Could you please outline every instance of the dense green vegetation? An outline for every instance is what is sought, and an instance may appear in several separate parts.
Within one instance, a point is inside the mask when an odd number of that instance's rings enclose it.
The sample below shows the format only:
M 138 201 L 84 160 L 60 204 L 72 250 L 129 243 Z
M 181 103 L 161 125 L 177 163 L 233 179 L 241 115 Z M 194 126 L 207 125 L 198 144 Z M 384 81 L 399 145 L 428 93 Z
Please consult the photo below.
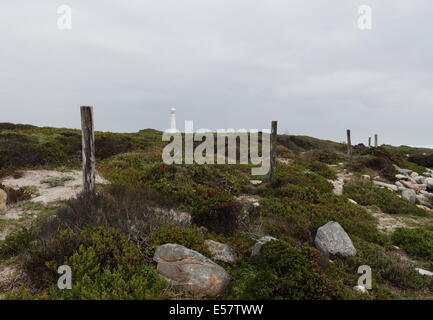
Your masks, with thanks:
M 0 261 L 12 260 L 20 265 L 27 278 L 22 288 L 17 288 L 6 296 L 10 299 L 142 299 L 191 298 L 188 294 L 177 292 L 158 276 L 152 257 L 156 248 L 164 243 L 177 243 L 211 257 L 203 241 L 211 239 L 228 244 L 235 250 L 237 258 L 234 264 L 220 263 L 231 275 L 231 284 L 220 298 L 231 299 L 389 299 L 429 296 L 433 291 L 433 280 L 418 274 L 411 265 L 394 254 L 395 244 L 414 257 L 427 261 L 432 259 L 432 231 L 426 229 L 399 229 L 391 236 L 378 231 L 377 222 L 365 209 L 348 201 L 352 199 L 362 205 L 375 205 L 390 214 L 428 217 L 427 212 L 401 199 L 393 192 L 375 187 L 371 182 L 356 179 L 346 184 L 342 196 L 335 195 L 330 180 L 336 179 L 336 169 L 327 165 L 342 162 L 358 174 L 370 169 L 391 179 L 395 173 L 394 164 L 422 172 L 426 163 L 408 161 L 424 154 L 416 149 L 385 147 L 357 150 L 351 163 L 347 163 L 344 144 L 301 136 L 278 136 L 278 155 L 290 161 L 278 163 L 276 179 L 271 183 L 266 177 L 251 177 L 251 165 L 165 165 L 161 159 L 161 132 L 149 129 L 134 133 L 117 134 L 97 132 L 96 137 L 97 169 L 112 184 L 98 187 L 98 194 L 91 196 L 81 195 L 52 210 L 45 210 L 34 223 L 9 235 L 0 245 Z M 0 169 L 5 173 L 21 168 L 46 166 L 66 172 L 80 163 L 81 138 L 78 130 L 44 128 L 22 125 L 0 124 Z M 331 221 L 338 221 L 349 235 L 357 250 L 357 256 L 348 258 L 337 257 L 332 261 L 315 248 L 314 240 L 317 228 Z M 355 292 L 352 288 L 357 284 L 359 265 L 370 265 L 374 271 L 373 288 L 368 295 Z M 57 268 L 66 263 L 74 269 L 74 290 L 62 291 L 57 289 Z M 192 223 L 175 223 L 162 213 L 170 210 L 182 210 L 192 214 Z M 259 257 L 251 258 L 250 253 L 256 239 L 265 234 L 279 238 L 263 246 Z M 236 199 L 241 195 L 257 199 L 259 206 L 250 208 Z M 253 178 L 263 182 L 257 185 L 250 183 Z M 29 193 L 24 196 L 16 201 L 28 199 Z M 62 182 L 52 180 L 53 187 Z M 248 215 L 239 222 L 246 210 Z
M 400 228 L 392 235 L 392 239 L 394 243 L 404 249 L 406 252 L 415 257 L 429 261 L 433 261 L 433 232 L 419 228 L 415 229 Z
M 382 189 L 374 185 L 370 181 L 360 180 L 354 180 L 344 185 L 344 193 L 350 198 L 362 205 L 374 205 L 379 207 L 383 212 L 391 214 L 406 214 L 424 216 L 428 215 L 426 211 L 419 208 L 415 205 L 404 200 L 391 191 L 386 189 Z

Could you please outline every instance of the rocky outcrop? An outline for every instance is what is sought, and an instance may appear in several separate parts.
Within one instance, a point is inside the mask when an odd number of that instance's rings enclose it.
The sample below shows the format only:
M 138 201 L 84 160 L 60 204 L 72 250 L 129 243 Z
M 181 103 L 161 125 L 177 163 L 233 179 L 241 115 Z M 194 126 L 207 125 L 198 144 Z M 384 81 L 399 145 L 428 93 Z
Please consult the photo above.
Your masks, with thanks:
M 228 284 L 230 279 L 228 274 L 223 268 L 199 253 L 178 244 L 164 244 L 156 249 L 153 259 L 158 263 L 157 268 L 158 273 L 177 289 L 187 292 L 191 292 L 197 295 L 204 296 L 216 296 L 222 293 Z
M 316 235 L 315 240 L 316 247 L 321 251 L 328 256 L 332 257 L 338 255 L 345 257 L 350 256 L 356 256 L 356 250 L 350 238 L 345 231 L 338 222 L 331 221 L 319 228 Z
M 221 261 L 229 263 L 234 263 L 236 259 L 236 256 L 234 252 L 231 247 L 226 244 L 211 240 L 205 240 L 205 244 L 208 248 L 212 255 L 212 258 L 215 260 Z
M 279 240 L 275 238 L 270 236 L 264 236 L 258 240 L 255 244 L 252 249 L 251 256 L 254 257 L 258 256 L 263 245 L 271 241 L 275 241 Z
M 0 189 L 0 213 L 5 212 L 7 208 L 7 194 L 4 190 Z

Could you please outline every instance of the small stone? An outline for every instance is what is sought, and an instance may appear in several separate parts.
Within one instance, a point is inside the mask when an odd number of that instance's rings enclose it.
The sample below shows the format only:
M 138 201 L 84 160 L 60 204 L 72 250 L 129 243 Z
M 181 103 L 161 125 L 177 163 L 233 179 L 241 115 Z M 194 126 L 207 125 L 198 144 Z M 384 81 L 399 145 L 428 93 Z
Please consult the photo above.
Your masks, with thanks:
M 264 181 L 258 180 L 250 180 L 250 183 L 253 185 L 261 185 L 263 182 Z
M 353 204 L 357 205 L 358 203 L 352 199 L 348 199 L 349 202 Z
M 368 175 L 362 175 L 361 178 L 365 180 L 371 180 L 371 177 Z
M 225 262 L 230 263 L 234 263 L 236 259 L 235 253 L 234 252 L 231 247 L 227 245 L 216 241 L 210 240 L 205 240 L 204 242 L 207 247 L 212 254 L 213 259 L 216 260 Z
M 412 174 L 413 171 L 408 169 L 402 169 L 400 168 L 396 170 L 400 173 L 408 176 Z
M 254 257 L 259 255 L 260 251 L 262 246 L 268 242 L 272 241 L 276 241 L 279 240 L 275 238 L 270 236 L 264 236 L 258 240 L 252 249 L 251 256 Z
M 433 272 L 423 269 L 419 268 L 414 269 L 420 274 L 422 275 L 429 276 L 433 276 Z
M 358 285 L 352 288 L 354 289 L 354 290 L 361 293 L 368 293 L 367 289 L 363 286 L 362 285 Z
M 394 185 L 389 184 L 378 181 L 373 181 L 374 184 L 380 187 L 390 189 L 392 191 L 398 191 L 398 187 Z
M 409 177 L 406 175 L 401 174 L 397 174 L 396 176 L 395 174 L 395 178 L 398 180 L 409 180 Z

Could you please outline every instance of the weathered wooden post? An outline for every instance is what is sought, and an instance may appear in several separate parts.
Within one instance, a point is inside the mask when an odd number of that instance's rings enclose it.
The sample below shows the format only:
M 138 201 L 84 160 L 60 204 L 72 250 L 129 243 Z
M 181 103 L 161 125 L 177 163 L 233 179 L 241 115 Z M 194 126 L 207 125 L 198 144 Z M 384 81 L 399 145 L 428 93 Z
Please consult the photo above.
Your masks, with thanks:
M 82 106 L 81 109 L 82 142 L 82 155 L 83 177 L 83 184 L 85 193 L 95 193 L 95 145 L 94 130 L 93 111 L 93 107 L 87 106 Z
M 271 134 L 270 141 L 271 145 L 270 152 L 270 170 L 269 177 L 272 182 L 275 178 L 275 175 L 277 159 L 276 160 L 277 154 L 276 148 L 277 146 L 277 121 L 272 121 L 271 130 Z
M 375 134 L 374 136 L 375 140 L 374 144 L 376 148 L 377 146 L 378 148 L 378 134 Z
M 370 149 L 371 145 L 371 137 L 369 137 L 368 140 L 368 146 Z
M 349 129 L 347 129 L 347 151 L 349 160 L 353 159 L 352 158 L 352 152 L 351 135 L 351 130 Z

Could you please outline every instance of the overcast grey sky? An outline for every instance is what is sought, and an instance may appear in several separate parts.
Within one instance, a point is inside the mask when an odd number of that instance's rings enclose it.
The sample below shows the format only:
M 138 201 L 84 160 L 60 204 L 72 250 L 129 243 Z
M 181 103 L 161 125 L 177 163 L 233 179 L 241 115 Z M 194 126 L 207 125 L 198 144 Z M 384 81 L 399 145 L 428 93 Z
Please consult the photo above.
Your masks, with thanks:
M 195 128 L 217 129 L 222 128 L 269 128 L 271 120 L 279 120 L 279 131 L 307 135 L 339 141 L 344 140 L 346 128 L 352 128 L 354 142 L 364 142 L 377 131 L 383 144 L 433 145 L 433 18 L 433 2 L 429 0 L 163 0 L 94 1 L 74 0 L 53 1 L 5 0 L 0 3 L 0 121 L 60 127 L 79 127 L 79 105 L 95 106 L 96 129 L 106 131 L 136 131 L 143 128 L 165 129 L 169 127 L 169 107 L 177 107 L 178 125 L 184 120 L 194 120 Z M 357 28 L 358 7 L 364 4 L 373 8 L 373 30 L 363 32 Z M 57 30 L 57 7 L 63 4 L 72 6 L 72 30 Z

